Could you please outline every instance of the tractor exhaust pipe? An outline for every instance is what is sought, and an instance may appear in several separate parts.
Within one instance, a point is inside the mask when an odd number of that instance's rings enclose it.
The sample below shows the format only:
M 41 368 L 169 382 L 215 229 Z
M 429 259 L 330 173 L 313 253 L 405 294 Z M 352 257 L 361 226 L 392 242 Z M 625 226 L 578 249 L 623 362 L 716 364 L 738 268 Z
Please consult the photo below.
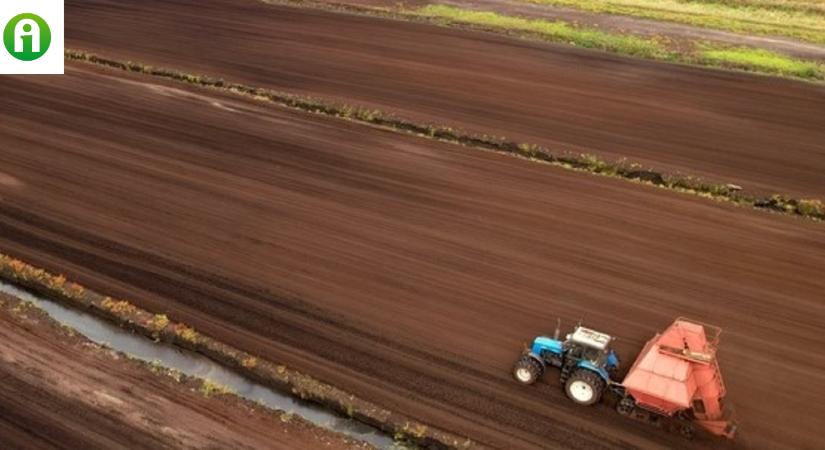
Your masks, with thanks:
M 554 340 L 556 340 L 558 341 L 560 333 L 560 328 L 561 322 L 560 318 L 557 318 L 557 326 L 554 333 Z

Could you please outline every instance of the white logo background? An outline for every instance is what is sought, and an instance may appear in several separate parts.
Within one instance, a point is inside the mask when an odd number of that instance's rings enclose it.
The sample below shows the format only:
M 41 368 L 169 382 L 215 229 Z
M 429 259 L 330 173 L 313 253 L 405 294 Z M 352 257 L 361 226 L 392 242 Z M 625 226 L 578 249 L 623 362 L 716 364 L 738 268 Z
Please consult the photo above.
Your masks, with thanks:
M 0 74 L 64 74 L 64 0 L 0 0 Z M 2 42 L 2 33 L 9 21 L 20 13 L 32 13 L 38 15 L 46 21 L 51 31 L 52 40 L 47 52 L 38 59 L 31 61 L 21 61 L 9 54 Z

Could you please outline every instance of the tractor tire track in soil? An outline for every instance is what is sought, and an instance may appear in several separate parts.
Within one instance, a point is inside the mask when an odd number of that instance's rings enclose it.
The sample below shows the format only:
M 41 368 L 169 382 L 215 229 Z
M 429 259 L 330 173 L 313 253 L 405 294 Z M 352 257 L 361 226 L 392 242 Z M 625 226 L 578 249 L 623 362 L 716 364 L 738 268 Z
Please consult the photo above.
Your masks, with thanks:
M 8 77 L 1 86 L 0 165 L 17 183 L 0 187 L 0 250 L 80 282 L 90 288 L 170 316 L 228 344 L 305 372 L 364 398 L 487 445 L 502 448 L 688 447 L 693 443 L 625 419 L 604 407 L 578 408 L 566 399 L 552 376 L 532 389 L 511 381 L 509 370 L 525 341 L 552 328 L 558 315 L 569 325 L 576 319 L 620 337 L 617 348 L 627 365 L 650 336 L 680 314 L 723 326 L 722 368 L 743 427 L 742 437 L 733 444 L 700 436 L 699 444 L 710 448 L 737 445 L 816 447 L 825 392 L 812 389 L 802 405 L 792 386 L 824 383 L 825 358 L 808 350 L 820 346 L 825 238 L 821 224 L 734 207 L 613 179 L 583 175 L 507 157 L 260 104 L 224 94 L 71 63 L 64 77 Z
M 110 0 L 68 0 L 66 46 L 124 60 L 132 60 L 249 85 L 331 99 L 388 111 L 411 120 L 461 128 L 471 133 L 504 136 L 516 142 L 536 143 L 559 152 L 594 153 L 610 160 L 626 159 L 663 171 L 704 177 L 713 182 L 735 183 L 756 194 L 786 194 L 798 198 L 825 198 L 825 115 L 825 88 L 821 85 L 631 59 L 598 52 L 426 24 L 265 4 L 254 0 L 202 0 L 195 6 L 184 0 L 127 2 Z

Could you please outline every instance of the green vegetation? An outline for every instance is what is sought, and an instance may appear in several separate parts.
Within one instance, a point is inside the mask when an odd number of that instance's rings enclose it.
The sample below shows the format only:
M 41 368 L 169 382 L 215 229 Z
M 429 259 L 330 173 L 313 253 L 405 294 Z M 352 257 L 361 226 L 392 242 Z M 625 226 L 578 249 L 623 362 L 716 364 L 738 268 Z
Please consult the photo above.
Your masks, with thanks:
M 161 332 L 170 322 L 168 318 L 165 314 L 155 314 L 148 326 L 156 332 Z
M 791 58 L 768 50 L 738 47 L 725 49 L 706 49 L 701 51 L 700 56 L 706 64 L 740 69 L 769 74 L 773 74 L 800 78 L 821 80 L 825 79 L 825 65 L 819 63 Z
M 183 324 L 177 324 L 174 333 L 184 341 L 189 343 L 194 344 L 198 343 L 200 339 L 200 335 L 194 329 Z
M 814 199 L 800 199 L 795 206 L 795 212 L 803 216 L 818 217 L 825 217 L 825 205 L 822 201 Z
M 415 14 L 430 18 L 440 19 L 452 23 L 460 23 L 506 30 L 512 30 L 536 35 L 546 40 L 566 43 L 581 47 L 599 49 L 622 54 L 642 57 L 652 59 L 665 59 L 671 57 L 670 53 L 661 43 L 654 39 L 647 39 L 615 33 L 604 32 L 593 28 L 579 28 L 562 21 L 550 21 L 539 19 L 527 19 L 519 17 L 502 15 L 494 12 L 469 10 L 445 5 L 429 5 L 415 11 Z
M 768 75 L 798 78 L 808 80 L 825 80 L 825 66 L 819 63 L 790 57 L 766 50 L 741 47 L 729 48 L 711 46 L 705 43 L 695 43 L 691 46 L 669 49 L 666 41 L 662 39 L 643 38 L 601 31 L 589 28 L 580 28 L 564 22 L 533 19 L 502 15 L 494 12 L 469 10 L 443 5 L 429 5 L 415 11 L 414 15 L 451 24 L 461 24 L 499 32 L 516 32 L 550 41 L 603 50 L 629 56 L 707 66 L 743 70 Z
M 207 397 L 211 397 L 217 395 L 234 394 L 234 391 L 228 387 L 219 383 L 207 379 L 203 379 L 200 386 L 198 390 L 201 394 Z
M 825 43 L 825 5 L 821 2 L 797 0 L 525 0 L 529 2 L 574 8 L 590 12 L 623 15 L 672 22 L 741 33 L 784 36 L 816 43 Z
M 127 316 L 135 314 L 137 312 L 137 308 L 129 302 L 121 300 L 114 300 L 108 297 L 107 297 L 101 302 L 102 307 L 110 311 L 118 316 Z
M 759 200 L 755 206 L 763 208 L 771 209 L 775 211 L 791 214 L 795 214 L 807 217 L 817 218 L 821 220 L 825 220 L 825 205 L 822 201 L 814 199 L 788 199 L 781 195 L 774 195 L 769 198 Z
M 247 357 L 242 359 L 241 362 L 242 367 L 246 368 L 247 369 L 253 369 L 257 366 L 258 362 L 257 358 L 250 356 Z
M 820 0 L 693 0 L 705 3 L 714 3 L 722 5 L 752 7 L 757 7 L 772 10 L 785 11 L 808 12 L 814 14 L 820 14 L 825 15 L 825 4 Z

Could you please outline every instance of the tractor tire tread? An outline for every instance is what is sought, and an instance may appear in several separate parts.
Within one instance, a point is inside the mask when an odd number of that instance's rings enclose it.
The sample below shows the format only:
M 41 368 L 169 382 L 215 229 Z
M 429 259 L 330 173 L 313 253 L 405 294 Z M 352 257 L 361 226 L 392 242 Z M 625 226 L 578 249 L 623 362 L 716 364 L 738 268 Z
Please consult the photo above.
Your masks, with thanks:
M 590 370 L 580 368 L 572 372 L 566 381 L 564 385 L 565 392 L 569 398 L 579 405 L 588 406 L 598 403 L 600 401 L 606 386 L 605 381 L 596 373 Z M 577 381 L 582 381 L 590 385 L 594 392 L 592 399 L 585 403 L 578 401 L 572 397 L 569 390 L 571 385 Z

